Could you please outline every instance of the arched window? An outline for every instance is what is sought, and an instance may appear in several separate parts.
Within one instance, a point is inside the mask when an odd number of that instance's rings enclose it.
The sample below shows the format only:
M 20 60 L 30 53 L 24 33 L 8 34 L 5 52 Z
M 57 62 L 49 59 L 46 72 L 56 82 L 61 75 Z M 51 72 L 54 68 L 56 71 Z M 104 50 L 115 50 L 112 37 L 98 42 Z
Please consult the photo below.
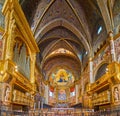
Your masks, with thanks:
M 99 26 L 98 30 L 97 31 L 98 36 L 102 31 L 102 26 Z
M 95 77 L 95 82 L 97 80 L 106 73 L 106 69 L 108 64 L 106 63 L 104 64 L 99 68 Z
M 49 95 L 50 97 L 54 97 L 54 93 L 50 91 L 49 90 Z
M 75 89 L 74 91 L 70 93 L 70 97 L 76 96 L 75 95 Z

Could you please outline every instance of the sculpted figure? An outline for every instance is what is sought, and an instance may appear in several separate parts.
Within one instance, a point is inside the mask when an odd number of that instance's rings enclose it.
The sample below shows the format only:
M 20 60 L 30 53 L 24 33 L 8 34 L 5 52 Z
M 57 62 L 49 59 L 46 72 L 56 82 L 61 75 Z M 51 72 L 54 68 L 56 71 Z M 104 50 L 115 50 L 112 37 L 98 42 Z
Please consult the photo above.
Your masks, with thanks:
M 9 101 L 10 99 L 10 87 L 7 86 L 6 88 L 5 95 L 5 101 Z
M 117 101 L 119 100 L 119 92 L 117 87 L 115 87 L 114 90 L 114 100 Z

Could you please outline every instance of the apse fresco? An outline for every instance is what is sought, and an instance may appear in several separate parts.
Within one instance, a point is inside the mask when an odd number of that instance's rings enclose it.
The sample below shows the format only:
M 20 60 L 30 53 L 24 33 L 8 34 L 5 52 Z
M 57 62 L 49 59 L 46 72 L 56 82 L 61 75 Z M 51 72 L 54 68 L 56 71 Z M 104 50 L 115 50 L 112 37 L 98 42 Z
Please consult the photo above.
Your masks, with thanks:
M 49 80 L 51 85 L 59 85 L 60 86 L 69 85 L 74 82 L 74 77 L 72 73 L 68 70 L 64 69 L 57 69 L 52 73 L 51 74 Z

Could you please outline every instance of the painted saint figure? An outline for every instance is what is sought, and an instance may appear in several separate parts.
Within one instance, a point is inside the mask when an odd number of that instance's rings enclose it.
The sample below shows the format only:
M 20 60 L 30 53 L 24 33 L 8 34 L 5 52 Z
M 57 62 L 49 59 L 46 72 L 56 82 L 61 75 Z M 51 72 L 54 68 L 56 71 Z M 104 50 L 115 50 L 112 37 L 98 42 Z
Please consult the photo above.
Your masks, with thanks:
M 61 74 L 59 80 L 56 82 L 67 82 L 65 79 L 64 74 Z

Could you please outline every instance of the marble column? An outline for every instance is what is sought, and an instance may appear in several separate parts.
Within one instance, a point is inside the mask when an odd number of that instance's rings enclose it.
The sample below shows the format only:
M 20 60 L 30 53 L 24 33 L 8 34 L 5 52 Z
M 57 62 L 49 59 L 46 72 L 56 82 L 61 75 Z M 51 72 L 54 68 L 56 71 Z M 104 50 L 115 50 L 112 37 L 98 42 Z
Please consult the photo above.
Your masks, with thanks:
M 113 33 L 112 30 L 109 34 L 110 41 L 111 53 L 112 58 L 112 62 L 116 61 L 116 57 L 115 48 L 113 37 Z
M 49 88 L 47 84 L 45 87 L 45 103 L 48 104 L 49 92 Z
M 90 83 L 93 83 L 94 82 L 93 75 L 93 62 L 91 56 L 89 59 L 89 71 L 90 79 Z

